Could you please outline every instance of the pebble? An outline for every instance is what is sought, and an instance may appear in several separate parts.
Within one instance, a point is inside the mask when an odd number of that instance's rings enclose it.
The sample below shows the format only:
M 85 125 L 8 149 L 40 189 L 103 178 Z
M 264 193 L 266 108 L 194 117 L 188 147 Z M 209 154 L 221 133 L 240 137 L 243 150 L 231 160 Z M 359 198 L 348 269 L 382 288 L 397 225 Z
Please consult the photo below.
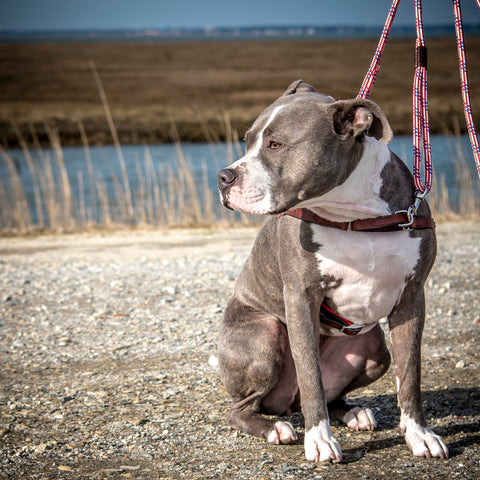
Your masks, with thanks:
M 59 465 L 57 468 L 62 471 L 72 471 L 73 469 L 72 467 L 64 465 Z
M 214 368 L 217 368 L 219 365 L 218 357 L 217 356 L 212 354 L 209 359 L 208 362 L 209 365 Z

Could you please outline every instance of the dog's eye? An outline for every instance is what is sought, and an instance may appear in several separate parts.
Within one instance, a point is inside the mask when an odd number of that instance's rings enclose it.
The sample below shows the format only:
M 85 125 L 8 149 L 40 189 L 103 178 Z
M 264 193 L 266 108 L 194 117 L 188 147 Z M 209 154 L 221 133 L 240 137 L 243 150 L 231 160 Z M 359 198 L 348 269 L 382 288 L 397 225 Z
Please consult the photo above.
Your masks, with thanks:
M 274 141 L 270 141 L 268 148 L 272 149 L 273 150 L 279 149 L 282 145 L 281 143 Z

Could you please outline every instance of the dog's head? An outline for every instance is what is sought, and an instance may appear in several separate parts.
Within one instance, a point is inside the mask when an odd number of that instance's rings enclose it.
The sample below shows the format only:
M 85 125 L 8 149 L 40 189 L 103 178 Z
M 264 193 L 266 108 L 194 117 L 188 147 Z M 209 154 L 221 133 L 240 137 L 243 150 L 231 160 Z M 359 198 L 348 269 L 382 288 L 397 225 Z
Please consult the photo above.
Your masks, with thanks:
M 372 101 L 363 99 L 335 101 L 332 97 L 315 92 L 312 86 L 298 80 L 290 85 L 284 94 L 260 114 L 246 134 L 246 151 L 243 157 L 218 173 L 218 185 L 222 203 L 228 208 L 254 214 L 274 214 L 281 213 L 311 199 L 319 197 L 346 180 L 355 167 L 362 155 L 365 136 L 373 137 L 388 144 L 393 135 L 389 124 L 382 110 Z

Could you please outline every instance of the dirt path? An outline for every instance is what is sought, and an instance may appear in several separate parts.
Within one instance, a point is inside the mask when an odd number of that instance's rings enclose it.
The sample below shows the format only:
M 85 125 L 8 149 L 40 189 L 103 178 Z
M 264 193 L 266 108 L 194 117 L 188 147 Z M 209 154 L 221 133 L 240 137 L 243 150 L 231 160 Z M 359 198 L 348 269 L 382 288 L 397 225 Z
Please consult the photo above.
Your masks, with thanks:
M 399 431 L 393 371 L 364 391 L 355 392 L 356 401 L 374 407 L 379 421 L 378 431 L 355 433 L 336 423 L 333 430 L 345 453 L 344 463 L 315 465 L 305 462 L 302 445 L 274 446 L 234 431 L 225 424 L 229 403 L 215 369 L 216 339 L 221 314 L 255 235 L 255 229 L 213 230 L 130 231 L 0 239 L 0 479 L 206 479 L 210 478 L 235 479 L 475 479 L 480 478 L 480 352 L 480 224 L 443 224 L 438 228 L 439 246 L 438 259 L 427 286 L 428 319 L 424 339 L 423 383 L 425 411 L 432 427 L 449 445 L 451 458 L 445 461 L 420 459 L 411 456 Z M 303 418 L 298 414 L 291 419 L 303 438 Z

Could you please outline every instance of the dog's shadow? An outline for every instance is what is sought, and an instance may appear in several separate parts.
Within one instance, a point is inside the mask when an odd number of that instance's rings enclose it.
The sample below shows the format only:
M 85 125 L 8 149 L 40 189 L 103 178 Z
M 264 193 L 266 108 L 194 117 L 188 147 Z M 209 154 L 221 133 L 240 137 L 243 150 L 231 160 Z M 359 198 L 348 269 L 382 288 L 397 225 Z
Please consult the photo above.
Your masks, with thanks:
M 451 458 L 462 454 L 465 448 L 480 442 L 480 421 L 475 419 L 471 422 L 463 423 L 470 417 L 478 417 L 479 413 L 478 406 L 480 402 L 480 388 L 475 387 L 422 391 L 425 412 L 427 419 L 443 419 L 447 426 L 433 426 L 434 432 L 447 440 Z M 398 429 L 400 418 L 396 395 L 390 394 L 388 395 L 366 396 L 349 399 L 349 403 L 353 403 L 363 407 L 373 408 L 378 421 L 378 432 Z M 386 438 L 367 440 L 364 444 L 361 454 L 358 448 L 348 448 L 344 450 L 344 462 L 349 463 L 359 460 L 366 452 L 373 452 L 387 449 L 405 443 L 403 435 L 399 432 Z M 296 427 L 303 427 L 303 416 L 294 414 L 293 422 Z M 462 437 L 448 443 L 448 437 L 456 436 L 463 433 Z M 332 425 L 339 426 L 343 424 L 334 421 Z M 304 440 L 299 438 L 299 442 Z

